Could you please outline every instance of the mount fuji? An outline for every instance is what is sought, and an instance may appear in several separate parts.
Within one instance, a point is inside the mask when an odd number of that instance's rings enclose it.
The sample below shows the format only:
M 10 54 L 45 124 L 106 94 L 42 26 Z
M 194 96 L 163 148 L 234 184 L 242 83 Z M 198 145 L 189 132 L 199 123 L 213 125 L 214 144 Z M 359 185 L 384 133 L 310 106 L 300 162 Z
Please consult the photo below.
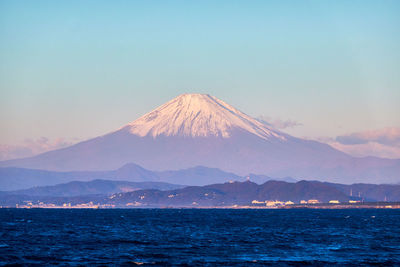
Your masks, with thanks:
M 290 176 L 299 179 L 315 179 L 341 183 L 371 182 L 376 183 L 400 183 L 400 160 L 384 159 L 372 157 L 356 158 L 337 150 L 326 144 L 314 141 L 297 138 L 277 130 L 251 117 L 213 96 L 201 94 L 184 94 L 179 96 L 132 122 L 111 133 L 79 143 L 69 147 L 44 153 L 33 157 L 0 162 L 0 167 L 19 167 L 61 171 L 87 171 L 117 169 L 125 164 L 133 162 L 151 170 L 165 170 L 189 168 L 200 165 L 220 169 L 242 175 L 252 173 L 263 174 L 274 177 L 283 177 Z

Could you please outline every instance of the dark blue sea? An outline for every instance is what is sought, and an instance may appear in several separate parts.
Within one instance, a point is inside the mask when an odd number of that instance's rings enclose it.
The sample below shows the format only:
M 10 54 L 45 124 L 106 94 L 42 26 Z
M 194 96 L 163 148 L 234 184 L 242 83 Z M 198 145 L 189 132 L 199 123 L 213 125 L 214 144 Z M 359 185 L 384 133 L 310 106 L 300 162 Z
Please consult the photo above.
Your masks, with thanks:
M 96 210 L 70 209 L 0 209 L 0 265 L 18 265 L 41 266 L 45 265 L 110 266 L 146 265 L 153 266 L 261 266 L 269 265 L 280 266 L 314 265 L 321 266 L 338 265 L 342 266 L 377 265 L 387 266 L 400 265 L 400 210 L 281 210 L 240 210 L 218 209 L 122 209 Z

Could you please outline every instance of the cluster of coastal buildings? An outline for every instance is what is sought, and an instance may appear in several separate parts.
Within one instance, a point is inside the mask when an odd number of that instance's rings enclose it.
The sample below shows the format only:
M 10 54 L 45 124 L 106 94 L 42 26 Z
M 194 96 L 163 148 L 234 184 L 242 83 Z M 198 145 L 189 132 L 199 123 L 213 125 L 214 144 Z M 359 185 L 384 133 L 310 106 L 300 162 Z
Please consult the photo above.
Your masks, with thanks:
M 290 201 L 276 201 L 278 200 L 272 201 L 268 200 L 264 201 L 253 200 L 251 203 L 253 205 L 258 206 L 275 207 L 279 207 L 291 205 L 294 205 L 295 203 L 289 200 Z M 311 199 L 307 200 L 301 200 L 299 204 L 319 204 L 324 203 L 316 199 Z M 339 204 L 342 203 L 338 200 L 331 200 L 327 203 L 332 204 Z M 349 200 L 348 203 L 351 204 L 360 203 L 360 201 L 356 200 Z
M 34 203 L 31 201 L 26 201 L 22 204 L 16 204 L 14 208 L 23 208 L 27 209 L 34 208 L 68 209 L 98 209 L 121 208 L 143 208 L 147 207 L 152 208 L 215 208 L 250 209 L 279 209 L 304 208 L 327 209 L 365 208 L 388 209 L 400 209 L 400 202 L 367 202 L 351 200 L 347 202 L 339 202 L 338 199 L 323 203 L 315 199 L 311 199 L 306 201 L 304 200 L 296 204 L 292 201 L 262 201 L 254 200 L 247 205 L 237 205 L 199 206 L 199 204 L 195 202 L 190 205 L 167 206 L 151 205 L 145 205 L 139 202 L 133 202 L 119 205 L 109 204 L 96 204 L 92 202 L 76 204 L 66 203 L 60 204 L 46 203 L 40 202 Z M 0 208 L 12 208 L 9 206 L 0 206 Z
M 66 209 L 71 208 L 85 208 L 89 209 L 106 208 L 114 208 L 117 206 L 113 204 L 106 204 L 94 203 L 91 201 L 87 203 L 83 203 L 75 204 L 67 203 L 59 204 L 39 202 L 28 201 L 24 201 L 23 204 L 16 204 L 15 208 L 62 208 Z M 257 207 L 261 207 L 272 208 L 289 206 L 301 204 L 302 205 L 322 204 L 322 202 L 316 199 L 311 199 L 307 200 L 302 200 L 298 203 L 294 203 L 293 201 L 283 201 L 273 200 L 275 201 L 268 200 L 264 201 L 254 200 L 252 201 L 250 206 Z M 143 204 L 136 201 L 134 202 L 127 203 L 123 206 L 130 207 L 136 207 L 143 206 Z M 346 204 L 348 203 L 342 203 L 338 200 L 330 200 L 327 204 Z M 362 201 L 350 200 L 349 199 L 348 204 L 353 204 L 359 203 Z M 198 206 L 198 202 L 193 202 L 192 205 L 194 206 Z M 237 204 L 233 206 L 238 206 Z
M 40 202 L 35 203 L 31 201 L 24 201 L 24 203 L 22 204 L 16 204 L 16 208 L 58 208 L 62 209 L 81 208 L 88 209 L 109 208 L 114 208 L 115 206 L 116 205 L 108 204 L 101 204 L 97 203 L 97 204 L 93 203 L 92 201 L 87 203 L 74 204 L 68 203 L 64 203 L 60 205 L 52 203 L 48 203 Z

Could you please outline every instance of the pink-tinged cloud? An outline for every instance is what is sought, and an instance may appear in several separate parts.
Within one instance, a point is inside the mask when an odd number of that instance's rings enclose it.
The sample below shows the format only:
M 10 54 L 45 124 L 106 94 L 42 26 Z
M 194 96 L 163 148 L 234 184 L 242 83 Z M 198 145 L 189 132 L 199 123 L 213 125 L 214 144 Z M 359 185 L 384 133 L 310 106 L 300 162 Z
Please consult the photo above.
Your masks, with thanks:
M 66 147 L 71 145 L 75 143 L 80 140 L 75 138 L 71 139 L 59 138 L 53 140 L 49 140 L 47 137 L 42 137 L 35 140 L 31 139 L 25 139 L 22 144 L 14 145 L 0 145 L 0 160 L 4 160 L 20 158 L 28 157 L 32 156 L 49 151 Z
M 365 144 L 371 142 L 387 145 L 396 145 L 400 143 L 400 128 L 392 127 L 389 127 L 381 129 L 368 131 L 354 133 L 347 135 L 339 136 L 336 138 L 336 142 L 346 145 L 351 144 Z
M 361 157 L 372 156 L 384 158 L 400 159 L 400 146 L 390 146 L 381 144 L 374 142 L 365 143 L 365 144 L 346 145 L 336 142 L 332 142 L 334 143 L 329 143 L 331 146 L 339 150 L 356 157 Z
M 372 156 L 396 159 L 400 159 L 400 128 L 392 127 L 386 127 L 388 128 L 353 133 L 346 135 L 339 136 L 334 139 L 321 139 L 319 140 L 329 144 L 335 148 L 351 155 L 359 157 Z

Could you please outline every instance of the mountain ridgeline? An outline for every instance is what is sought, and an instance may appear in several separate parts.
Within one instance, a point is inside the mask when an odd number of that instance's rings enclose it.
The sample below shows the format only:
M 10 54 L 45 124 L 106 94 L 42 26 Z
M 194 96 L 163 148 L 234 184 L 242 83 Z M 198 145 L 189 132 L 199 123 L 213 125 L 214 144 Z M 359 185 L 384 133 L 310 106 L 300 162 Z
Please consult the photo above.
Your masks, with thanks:
M 274 177 L 293 177 L 297 179 L 318 180 L 340 183 L 400 183 L 400 159 L 385 159 L 372 157 L 362 158 L 353 157 L 320 142 L 293 137 L 255 119 L 213 96 L 198 94 L 185 94 L 177 97 L 130 123 L 111 133 L 79 143 L 69 147 L 44 153 L 33 157 L 0 162 L 0 167 L 18 167 L 67 172 L 76 171 L 103 171 L 116 169 L 132 161 L 147 169 L 159 171 L 187 169 L 196 166 L 215 168 L 242 176 L 252 173 L 262 174 Z M 200 184 L 221 182 L 211 179 Z M 185 184 L 194 184 L 181 181 Z
M 384 185 L 358 184 L 348 185 L 327 183 L 315 181 L 301 181 L 294 183 L 270 180 L 262 184 L 258 184 L 251 181 L 238 182 L 234 181 L 221 184 L 215 184 L 203 186 L 191 186 L 187 187 L 162 183 L 139 183 L 96 180 L 87 182 L 74 182 L 46 187 L 41 187 L 11 192 L 0 192 L 0 206 L 9 206 L 22 205 L 28 202 L 61 205 L 68 203 L 72 205 L 77 205 L 90 202 L 98 204 L 119 207 L 216 207 L 247 206 L 253 205 L 254 200 L 259 202 L 265 207 L 264 201 L 289 201 L 296 203 L 313 199 L 323 203 L 333 200 L 348 204 L 349 200 L 365 202 L 387 201 L 394 202 L 400 201 L 400 185 Z M 86 193 L 80 196 L 77 192 Z
M 291 201 L 295 203 L 299 203 L 303 200 L 308 200 L 313 199 L 323 203 L 327 203 L 332 200 L 346 203 L 350 200 L 361 201 L 400 201 L 400 185 L 381 185 L 361 184 L 347 185 L 326 183 L 315 181 L 301 181 L 294 183 L 270 180 L 260 185 L 250 181 L 209 185 L 201 187 L 195 186 L 180 189 L 164 191 L 156 190 L 142 190 L 131 192 L 116 194 L 111 197 L 109 203 L 113 203 L 119 205 L 125 205 L 129 203 L 152 206 L 172 206 L 211 207 L 241 205 L 251 205 L 253 200 L 262 201 Z
M 172 184 L 161 182 L 138 182 L 120 181 L 102 180 L 99 179 L 85 182 L 81 181 L 76 181 L 50 186 L 40 186 L 27 189 L 2 192 L 11 195 L 41 196 L 68 197 L 90 195 L 109 195 L 114 193 L 127 192 L 150 189 L 161 190 L 171 190 L 185 187 L 186 186 Z
M 63 183 L 82 181 L 100 180 L 121 181 L 133 182 L 164 183 L 186 185 L 204 185 L 216 183 L 223 183 L 231 180 L 244 181 L 247 177 L 258 183 L 263 183 L 268 180 L 272 179 L 292 182 L 297 180 L 287 177 L 281 179 L 277 178 L 273 178 L 263 175 L 250 174 L 246 177 L 242 177 L 238 175 L 220 170 L 215 168 L 210 168 L 199 166 L 181 170 L 159 171 L 161 172 L 147 170 L 138 165 L 133 163 L 129 163 L 116 170 L 106 171 L 85 171 L 63 172 L 49 171 L 10 167 L 0 168 L 0 191 L 11 191 L 27 189 L 33 187 L 51 186 Z M 152 188 L 157 189 L 157 187 Z

